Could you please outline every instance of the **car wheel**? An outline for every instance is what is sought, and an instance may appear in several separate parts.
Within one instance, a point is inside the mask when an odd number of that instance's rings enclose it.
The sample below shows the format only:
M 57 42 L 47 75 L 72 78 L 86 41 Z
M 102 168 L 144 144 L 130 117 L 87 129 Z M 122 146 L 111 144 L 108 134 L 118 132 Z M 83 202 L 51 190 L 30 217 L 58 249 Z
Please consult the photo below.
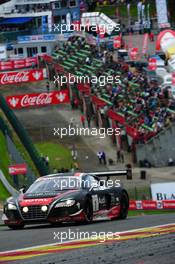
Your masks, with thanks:
M 83 212 L 84 212 L 85 216 L 85 223 L 91 223 L 93 219 L 93 210 L 92 203 L 90 199 L 89 198 L 85 204 Z
M 24 227 L 24 225 L 8 225 L 9 228 L 15 230 L 23 229 Z
M 118 218 L 119 219 L 126 219 L 128 214 L 129 205 L 129 201 L 128 196 L 126 192 L 122 192 L 120 204 L 121 204 L 120 212 Z

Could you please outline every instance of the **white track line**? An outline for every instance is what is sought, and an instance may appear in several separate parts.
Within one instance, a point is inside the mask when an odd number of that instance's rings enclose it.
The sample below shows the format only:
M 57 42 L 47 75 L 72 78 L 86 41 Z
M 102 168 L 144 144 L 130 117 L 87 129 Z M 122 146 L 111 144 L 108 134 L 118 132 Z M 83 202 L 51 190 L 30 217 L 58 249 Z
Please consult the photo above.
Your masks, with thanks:
M 80 241 L 79 239 L 77 240 L 68 240 L 64 242 L 53 243 L 49 244 L 36 245 L 36 246 L 29 247 L 17 249 L 16 250 L 4 251 L 0 252 L 0 255 L 7 253 L 17 252 L 27 250 L 36 249 L 40 247 L 45 247 L 58 245 L 74 242 Z M 116 235 L 115 234 L 121 235 L 119 234 L 130 233 L 139 231 L 149 228 L 156 228 L 170 226 L 174 226 L 175 224 L 175 223 L 171 223 L 169 224 L 160 225 L 154 226 L 146 227 L 135 229 L 128 230 L 119 232 L 115 232 L 112 234 Z M 84 231 L 79 231 L 82 232 L 86 232 Z M 83 241 L 83 240 L 84 239 L 80 240 Z

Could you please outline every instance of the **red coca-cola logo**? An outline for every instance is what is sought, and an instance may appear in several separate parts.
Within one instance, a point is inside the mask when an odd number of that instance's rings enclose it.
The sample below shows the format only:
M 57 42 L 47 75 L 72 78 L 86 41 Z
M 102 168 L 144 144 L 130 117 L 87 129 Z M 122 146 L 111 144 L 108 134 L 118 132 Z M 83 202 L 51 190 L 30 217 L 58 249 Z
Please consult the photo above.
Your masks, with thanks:
M 39 70 L 26 70 L 19 72 L 14 72 L 0 73 L 0 84 L 4 85 L 7 84 L 12 84 L 26 82 L 38 81 L 43 80 L 43 70 L 41 69 Z
M 67 90 L 63 90 L 65 91 L 57 91 L 40 93 L 24 94 L 20 95 L 8 96 L 7 95 L 6 100 L 9 106 L 13 109 L 17 109 L 31 107 L 40 107 L 50 105 L 56 105 L 62 103 L 67 103 L 70 101 L 69 96 L 69 91 Z
M 19 72 L 16 74 L 11 74 L 9 75 L 8 73 L 4 73 L 1 78 L 0 81 L 1 84 L 17 83 L 22 82 L 27 82 L 29 79 L 29 74 L 26 70 L 25 72 Z
M 53 103 L 52 102 L 52 93 L 42 93 L 36 96 L 25 95 L 21 100 L 21 106 L 24 107 L 32 106 L 37 105 L 35 106 L 40 105 L 44 105 Z

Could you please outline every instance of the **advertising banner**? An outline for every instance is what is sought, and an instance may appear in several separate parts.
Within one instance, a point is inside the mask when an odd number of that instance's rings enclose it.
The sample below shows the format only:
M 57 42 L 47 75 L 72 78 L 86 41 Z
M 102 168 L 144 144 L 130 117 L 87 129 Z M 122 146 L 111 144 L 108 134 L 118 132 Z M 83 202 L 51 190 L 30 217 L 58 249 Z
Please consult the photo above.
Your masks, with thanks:
M 157 68 L 157 62 L 156 58 L 150 58 L 148 62 L 148 69 L 151 71 L 155 71 Z
M 131 60 L 136 60 L 137 58 L 138 52 L 138 48 L 134 47 L 135 48 L 132 48 L 130 52 L 130 56 Z
M 38 64 L 37 57 L 27 57 L 29 58 L 19 59 L 12 60 L 6 61 L 0 61 L 0 71 L 14 70 L 15 69 L 26 68 L 30 67 L 34 64 L 36 65 Z
M 0 61 L 0 71 L 11 70 L 15 69 L 14 68 L 14 62 L 12 61 Z
M 27 165 L 25 164 L 15 164 L 17 165 L 13 165 L 9 166 L 9 174 L 11 175 L 26 174 L 27 170 Z
M 56 40 L 56 36 L 53 34 L 44 34 L 42 35 L 34 35 L 22 36 L 18 36 L 17 39 L 18 43 L 34 42 L 50 42 L 50 41 L 52 42 Z
M 167 1 L 165 0 L 156 0 L 156 4 L 157 16 L 159 28 L 163 28 L 169 26 L 171 25 L 168 22 L 168 18 L 167 5 Z
M 125 117 L 124 116 L 119 114 L 120 113 L 117 113 L 110 109 L 108 112 L 108 117 L 112 119 L 113 120 L 117 121 L 121 124 L 125 124 Z
M 122 42 L 121 37 L 122 36 L 117 36 L 113 38 L 113 45 L 115 49 L 116 47 L 116 49 L 121 47 Z
M 168 182 L 166 183 L 161 183 L 151 184 L 151 188 L 152 196 L 153 200 L 159 200 L 157 201 L 166 200 L 175 200 L 175 182 Z
M 144 33 L 143 42 L 142 49 L 142 53 L 143 55 L 147 53 L 148 49 L 148 42 L 149 36 L 147 32 L 145 35 Z
M 90 93 L 90 85 L 87 83 L 79 83 L 77 86 L 79 91 L 81 92 L 85 92 L 84 93 L 89 95 Z
M 164 200 L 160 201 L 146 200 L 142 200 L 138 201 L 134 200 L 130 200 L 129 206 L 129 210 L 163 210 L 163 209 L 167 210 L 171 209 L 175 209 L 175 200 Z
M 13 109 L 18 109 L 32 107 L 40 107 L 50 105 L 55 105 L 63 103 L 69 103 L 69 94 L 68 90 L 64 90 L 62 91 L 46 92 L 40 93 L 24 94 L 11 96 L 7 96 L 6 99 L 7 104 Z
M 175 85 L 175 72 L 173 73 L 172 74 L 172 85 Z
M 6 45 L 0 45 L 0 61 L 2 59 L 6 59 L 7 58 L 7 54 Z
M 18 71 L 10 72 L 0 73 L 0 85 L 13 84 L 28 82 L 33 82 L 40 81 L 44 79 L 43 73 L 43 69 L 39 69 L 37 70 L 28 70 Z

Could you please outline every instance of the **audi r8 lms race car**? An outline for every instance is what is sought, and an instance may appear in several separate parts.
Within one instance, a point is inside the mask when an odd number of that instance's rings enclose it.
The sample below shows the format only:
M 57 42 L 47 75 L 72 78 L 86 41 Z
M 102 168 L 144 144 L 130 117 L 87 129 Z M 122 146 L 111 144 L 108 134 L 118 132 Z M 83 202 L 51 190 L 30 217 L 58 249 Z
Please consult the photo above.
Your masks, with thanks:
M 49 223 L 53 224 L 67 222 L 80 222 L 89 223 L 94 220 L 107 219 L 111 220 L 116 219 L 124 219 L 127 217 L 129 205 L 129 198 L 126 190 L 121 187 L 118 180 L 113 181 L 109 178 L 124 171 L 118 172 L 91 173 L 59 174 L 55 174 L 44 176 L 39 178 L 29 187 L 27 191 L 21 191 L 17 197 L 12 197 L 8 198 L 4 205 L 3 216 L 4 223 L 10 228 L 15 229 L 23 228 L 26 225 L 40 223 Z M 101 176 L 106 176 L 105 180 L 102 180 Z

